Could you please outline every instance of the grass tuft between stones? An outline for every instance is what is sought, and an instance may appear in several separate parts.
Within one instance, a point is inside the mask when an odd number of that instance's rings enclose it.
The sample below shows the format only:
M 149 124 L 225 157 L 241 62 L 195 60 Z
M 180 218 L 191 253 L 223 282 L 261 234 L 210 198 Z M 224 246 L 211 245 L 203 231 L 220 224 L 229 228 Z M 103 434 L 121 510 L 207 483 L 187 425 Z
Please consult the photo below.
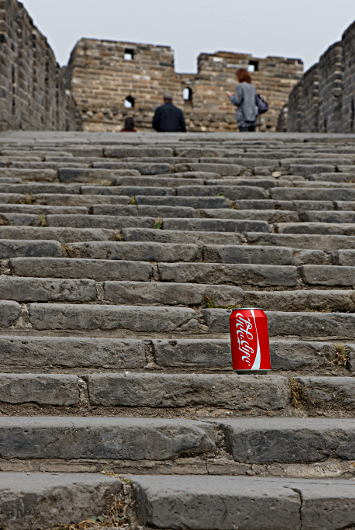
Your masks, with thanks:
M 291 392 L 291 398 L 292 406 L 295 408 L 301 407 L 306 408 L 314 407 L 315 403 L 307 396 L 305 387 L 295 378 L 290 378 L 289 381 Z

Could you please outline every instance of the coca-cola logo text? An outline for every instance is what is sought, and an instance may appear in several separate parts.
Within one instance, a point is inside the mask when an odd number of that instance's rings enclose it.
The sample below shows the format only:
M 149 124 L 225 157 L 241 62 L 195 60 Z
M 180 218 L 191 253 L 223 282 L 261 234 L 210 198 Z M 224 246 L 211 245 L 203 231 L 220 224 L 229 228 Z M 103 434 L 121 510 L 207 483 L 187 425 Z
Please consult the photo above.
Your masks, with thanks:
M 250 367 L 251 363 L 250 358 L 255 353 L 254 349 L 250 346 L 250 342 L 254 339 L 253 333 L 252 335 L 253 326 L 250 318 L 244 318 L 242 313 L 237 313 L 236 318 L 236 333 L 240 351 L 243 353 L 242 360 L 246 362 Z

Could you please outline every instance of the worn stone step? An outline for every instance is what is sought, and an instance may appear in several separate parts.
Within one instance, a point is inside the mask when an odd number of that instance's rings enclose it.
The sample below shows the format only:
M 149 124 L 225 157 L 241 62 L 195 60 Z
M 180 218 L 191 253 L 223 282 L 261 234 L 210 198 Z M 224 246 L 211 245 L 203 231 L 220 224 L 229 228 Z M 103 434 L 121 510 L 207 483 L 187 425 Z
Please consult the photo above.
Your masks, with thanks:
M 182 179 L 178 177 L 174 177 L 161 175 L 153 177 L 132 177 L 124 176 L 116 178 L 112 183 L 113 186 L 134 186 L 153 187 L 157 185 L 164 187 L 176 187 L 182 184 L 187 185 L 197 185 L 204 186 L 204 179 L 200 178 L 184 178 L 183 182 Z
M 325 520 L 329 529 L 352 527 L 355 504 L 355 496 L 352 482 L 347 480 L 311 480 L 276 478 L 210 476 L 142 476 L 131 476 L 140 521 L 145 525 L 163 529 L 168 528 L 183 529 L 187 527 L 197 530 L 212 530 L 219 528 L 225 530 L 248 530 L 259 528 L 266 530 L 324 530 Z
M 235 207 L 240 210 L 267 210 L 271 209 L 301 212 L 309 210 L 333 210 L 335 204 L 338 205 L 338 202 L 328 201 L 297 200 L 276 200 L 272 199 L 248 200 L 244 199 L 235 201 L 234 202 Z M 338 201 L 342 204 L 343 204 L 343 201 Z
M 73 207 L 85 207 L 89 208 L 93 205 L 104 204 L 129 205 L 130 201 L 130 196 L 122 196 L 116 195 L 112 196 L 102 195 L 98 195 L 60 194 L 52 193 L 54 194 L 32 194 L 28 199 L 32 204 L 58 206 L 67 205 Z M 25 201 L 27 197 L 15 195 L 16 197 L 20 197 L 20 199 L 16 199 L 16 202 Z M 1 195 L 0 196 L 0 202 L 1 200 Z
M 299 218 L 302 222 L 306 222 L 334 223 L 355 223 L 355 211 L 306 211 L 301 213 L 300 211 Z
M 98 168 L 97 171 L 101 171 L 105 168 L 119 170 L 137 170 L 140 174 L 145 175 L 151 175 L 171 173 L 171 167 L 169 163 L 156 163 L 151 160 L 145 163 L 135 162 L 123 162 L 115 161 L 114 165 L 103 162 L 94 163 L 94 167 Z M 77 175 L 77 170 L 73 170 L 70 172 L 67 170 L 65 174 L 60 174 L 60 179 L 66 182 L 80 182 L 83 180 L 77 180 L 83 178 L 80 173 Z M 80 172 L 83 170 L 79 170 Z
M 187 231 L 146 229 L 135 229 L 130 228 L 121 230 L 125 241 L 147 241 L 163 243 L 180 243 L 185 244 L 189 243 L 194 244 L 215 244 L 238 245 L 242 243 L 242 238 L 241 234 L 233 233 L 214 232 L 204 231 Z
M 64 215 L 46 215 L 46 222 L 48 227 L 63 227 L 80 228 L 100 229 L 119 230 L 124 227 L 143 228 L 154 228 L 156 218 L 152 217 L 117 216 L 107 215 L 85 215 L 79 214 L 75 215 L 68 214 Z
M 50 182 L 58 182 L 58 176 L 56 171 L 49 169 L 45 169 L 41 170 L 37 169 L 20 169 L 0 168 L 0 182 L 2 177 L 20 178 L 25 181 Z
M 0 226 L 0 239 L 19 240 L 57 240 L 64 244 L 74 241 L 106 241 L 116 239 L 114 230 L 100 229 L 88 229 L 57 227 L 36 227 Z
M 176 206 L 162 206 L 158 205 L 148 206 L 132 205 L 128 206 L 107 204 L 94 205 L 90 209 L 90 214 L 95 215 L 121 216 L 154 217 L 154 218 L 173 217 L 191 218 L 195 217 L 195 209 L 190 207 Z
M 355 290 L 306 290 L 280 291 L 245 291 L 245 295 L 244 304 L 249 307 L 261 307 L 265 310 L 274 311 L 289 311 L 296 312 L 305 311 L 346 312 L 355 312 Z M 216 306 L 221 304 L 216 302 Z
M 78 406 L 80 403 L 80 390 L 78 376 L 68 374 L 64 375 L 58 374 L 32 374 L 14 373 L 10 374 L 2 373 L 0 376 L 0 404 L 23 405 L 27 403 L 32 403 L 41 406 L 70 407 Z
M 355 314 L 349 313 L 336 313 L 296 312 L 289 312 L 267 311 L 269 331 L 270 336 L 274 338 L 290 336 L 294 338 L 298 337 L 304 340 L 311 340 L 315 341 L 327 339 L 332 340 L 354 340 L 355 336 Z M 230 312 L 226 309 L 204 309 L 203 312 L 205 322 L 209 329 L 210 333 L 229 333 L 229 318 Z
M 316 418 L 240 418 L 238 419 L 214 420 L 222 429 L 225 435 L 227 451 L 232 454 L 235 461 L 243 463 L 261 464 L 282 463 L 292 464 L 297 463 L 304 463 L 323 462 L 331 458 L 342 460 L 354 460 L 354 447 L 352 443 L 355 427 L 355 420 L 351 419 Z
M 354 223 L 349 223 L 338 221 L 340 222 L 313 222 L 291 223 L 278 223 L 274 224 L 275 233 L 303 234 L 319 234 L 330 235 L 335 234 L 344 235 L 348 235 L 352 236 L 355 235 L 355 227 Z
M 5 215 L 10 214 L 29 214 L 40 215 L 51 214 L 62 215 L 79 214 L 83 215 L 88 213 L 88 209 L 85 207 L 54 206 L 37 205 L 29 204 L 2 204 L 0 196 L 0 213 Z
M 32 303 L 29 307 L 29 322 L 35 330 L 117 330 L 121 329 L 139 332 L 195 332 L 199 330 L 196 311 L 191 308 L 155 306 L 126 306 L 78 304 L 50 304 Z M 0 307 L 0 323 L 4 320 L 3 328 L 9 320 L 9 312 L 13 321 L 18 307 L 5 307 L 5 318 L 1 320 L 1 305 Z
M 7 276 L 0 276 L 0 286 L 1 298 L 4 300 L 12 300 L 20 302 L 29 302 L 33 301 L 40 302 L 56 301 L 79 302 L 89 302 L 96 301 L 97 296 L 96 289 L 96 284 L 94 280 L 80 279 L 67 279 L 27 278 L 22 278 Z
M 270 411 L 286 411 L 290 403 L 290 390 L 287 378 L 275 375 L 271 376 L 255 376 L 241 377 L 234 374 L 159 374 L 135 373 L 115 374 L 91 374 L 84 377 L 89 387 L 90 404 L 98 406 L 109 407 L 136 407 L 171 408 L 188 407 L 202 405 L 206 407 L 220 407 L 245 413 L 255 411 L 263 412 Z
M 261 246 L 265 245 L 270 246 L 276 246 L 291 247 L 299 249 L 320 251 L 329 251 L 347 249 L 355 249 L 355 237 L 353 236 L 321 234 L 313 234 L 267 233 L 251 233 L 245 234 L 249 245 L 256 245 Z
M 225 209 L 198 209 L 196 213 L 198 217 L 205 218 L 230 219 L 259 220 L 269 223 L 280 223 L 299 222 L 300 219 L 297 213 L 293 211 L 271 210 L 247 210 Z M 347 214 L 351 212 L 343 212 Z
M 39 216 L 40 215 L 36 215 L 24 213 L 0 213 L 0 226 L 5 226 L 9 225 L 14 226 L 37 226 L 35 227 L 41 226 L 41 220 Z
M 173 188 L 165 187 L 161 187 L 157 186 L 152 187 L 126 186 L 81 186 L 81 193 L 84 195 L 90 194 L 109 195 L 122 195 L 131 196 L 142 195 L 162 197 L 172 196 L 174 191 Z
M 62 164 L 66 162 L 65 167 L 60 168 L 58 171 L 58 177 L 60 182 L 66 183 L 81 182 L 79 183 L 104 182 L 112 182 L 118 177 L 122 175 L 129 177 L 130 176 L 134 177 L 141 174 L 136 170 L 130 170 L 128 169 L 124 171 L 120 170 L 116 172 L 111 170 L 103 169 L 88 169 L 72 167 L 70 160 L 68 161 L 62 160 Z M 86 160 L 91 164 L 96 161 L 96 159 Z M 56 157 L 54 162 L 61 162 Z
M 172 306 L 176 305 L 191 306 L 201 306 L 206 304 L 207 299 L 213 300 L 218 305 L 234 305 L 243 304 L 244 300 L 244 293 L 240 288 L 232 286 L 223 286 L 179 283 L 157 282 L 128 282 L 106 281 L 103 286 L 104 292 L 104 301 L 119 305 L 123 304 L 136 305 L 165 305 Z M 355 293 L 353 306 L 355 307 Z
M 208 455 L 217 451 L 215 426 L 211 423 L 180 419 L 120 418 L 94 417 L 88 418 L 32 417 L 2 417 L 0 421 L 0 443 L 3 461 L 14 459 L 26 460 L 31 459 L 39 461 L 54 459 L 58 461 L 107 459 L 111 460 L 154 461 L 174 460 L 182 456 L 195 456 Z
M 61 244 L 57 241 L 23 240 L 16 240 L 12 241 L 3 238 L 0 242 L 0 259 L 6 259 L 16 257 L 51 257 L 60 258 L 62 254 Z
M 290 184 L 290 181 L 286 180 L 274 179 L 267 179 L 260 177 L 255 177 L 251 179 L 240 177 L 232 177 L 234 178 L 223 177 L 222 179 L 218 179 L 214 180 L 211 179 L 205 182 L 206 185 L 217 186 L 223 185 L 226 186 L 235 186 L 239 185 L 246 186 L 255 186 L 263 188 L 267 190 L 274 187 L 284 187 Z
M 109 510 L 124 487 L 121 481 L 101 474 L 85 473 L 66 474 L 34 473 L 9 473 L 0 473 L 0 489 L 1 495 L 0 508 L 1 512 L 0 523 L 5 528 L 11 530 L 34 530 L 38 528 L 46 528 L 53 527 L 59 524 L 65 526 L 79 523 L 91 515 L 98 517 Z
M 206 231 L 213 232 L 211 231 L 230 232 L 269 232 L 269 226 L 267 222 L 263 221 L 244 220 L 224 219 L 197 219 L 167 218 L 163 220 L 163 227 L 167 230 L 179 230 Z
M 91 259 L 142 261 L 169 262 L 184 261 L 201 261 L 201 251 L 199 245 L 189 244 L 176 244 L 131 242 L 108 242 L 104 244 L 98 244 L 94 241 L 86 243 L 72 243 L 70 246 L 72 255 L 82 258 Z
M 174 155 L 174 149 L 169 147 L 146 147 L 141 145 L 138 147 L 127 146 L 113 147 L 108 147 L 104 148 L 104 156 L 108 158 L 142 157 L 169 157 Z
M 80 185 L 68 185 L 52 183 L 45 184 L 39 182 L 37 183 L 7 184 L 2 184 L 0 180 L 0 193 L 4 194 L 12 193 L 19 194 L 74 194 L 79 193 L 80 189 Z
M 164 282 L 191 283 L 198 283 L 218 285 L 226 284 L 243 286 L 248 285 L 263 287 L 296 287 L 298 283 L 296 267 L 290 266 L 241 264 L 190 263 L 158 263 L 158 269 L 160 276 L 160 280 Z
M 264 190 L 264 188 L 252 186 L 226 186 L 219 184 L 221 185 L 207 186 L 181 186 L 176 188 L 176 194 L 179 196 L 215 196 L 220 193 L 224 195 L 227 198 L 232 200 L 249 199 L 266 199 L 269 197 L 268 192 Z
M 318 265 L 307 265 L 300 267 L 299 271 L 303 282 L 308 285 L 343 286 L 355 286 L 355 266 L 334 266 L 330 267 Z M 341 256 L 336 260 L 342 262 L 341 255 L 348 251 L 339 251 L 333 253 Z M 355 262 L 355 253 L 352 253 L 352 261 Z
M 310 188 L 288 188 L 274 188 L 269 190 L 271 199 L 291 201 L 296 200 L 329 201 L 355 201 L 355 189 L 341 188 L 332 189 Z
M 49 278 L 77 279 L 89 278 L 98 281 L 113 280 L 128 281 L 149 282 L 153 273 L 152 265 L 148 262 L 136 261 L 93 259 L 81 259 L 76 257 L 71 259 L 63 258 L 57 259 L 23 258 L 11 259 L 9 265 L 12 274 L 16 276 L 27 276 Z M 75 256 L 75 251 L 70 246 L 67 250 Z
M 230 200 L 223 197 L 178 197 L 176 196 L 168 197 L 146 196 L 136 195 L 135 200 L 137 205 L 164 206 L 168 206 L 173 207 L 182 206 L 194 208 L 217 208 L 230 209 L 231 205 Z
M 351 266 L 349 267 L 355 266 L 355 252 L 351 249 L 342 249 L 344 250 L 333 251 L 332 254 L 332 258 L 334 265 Z
M 343 173 L 336 172 L 334 173 L 323 173 L 311 175 L 308 177 L 310 181 L 319 181 L 340 182 L 353 182 L 354 180 L 354 174 L 352 173 L 347 173 L 343 172 Z

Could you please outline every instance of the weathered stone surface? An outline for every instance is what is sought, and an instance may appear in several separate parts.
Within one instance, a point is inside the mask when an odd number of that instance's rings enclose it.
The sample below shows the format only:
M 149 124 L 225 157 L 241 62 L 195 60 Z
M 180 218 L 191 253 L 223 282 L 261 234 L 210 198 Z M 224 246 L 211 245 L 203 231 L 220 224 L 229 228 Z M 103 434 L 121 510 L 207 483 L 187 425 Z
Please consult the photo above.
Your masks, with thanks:
M 128 195 L 129 197 L 132 195 L 149 195 L 165 197 L 173 194 L 173 188 L 167 188 L 156 186 L 147 187 L 141 186 L 81 186 L 81 193 L 84 195 Z
M 287 340 L 272 340 L 270 343 L 272 363 L 272 370 L 302 370 L 313 371 L 317 369 L 329 367 L 331 362 L 335 360 L 335 344 L 327 342 L 314 342 Z
M 165 206 L 178 207 L 176 206 L 196 208 L 215 208 L 230 209 L 230 200 L 223 197 L 190 197 L 180 196 L 162 197 L 151 195 L 153 196 L 145 196 L 138 194 L 134 196 L 137 205 Z
M 251 199 L 264 199 L 268 198 L 268 194 L 264 189 L 253 186 L 229 186 L 218 185 L 214 186 L 181 186 L 176 188 L 177 196 L 215 196 L 220 193 L 224 195 L 227 198 L 232 200 Z
M 204 245 L 203 250 L 203 257 L 205 262 L 237 264 L 247 264 L 288 265 L 293 265 L 293 250 L 288 248 L 257 246 L 252 247 L 243 245 L 239 246 L 225 245 Z
M 278 376 L 266 377 L 250 376 L 246 379 L 234 374 L 213 375 L 209 374 L 129 374 L 95 374 L 84 376 L 88 383 L 91 404 L 106 406 L 144 407 L 163 408 L 193 406 L 199 405 L 219 407 L 240 411 L 257 410 L 261 411 L 285 409 L 289 403 L 289 396 L 288 379 Z
M 342 286 L 351 286 L 355 285 L 355 267 L 339 266 L 328 266 L 306 265 L 299 268 L 300 275 L 304 283 L 310 285 Z
M 332 256 L 334 265 L 339 265 L 343 267 L 347 267 L 348 272 L 350 272 L 349 266 L 350 267 L 354 267 L 355 265 L 355 250 L 345 249 L 344 250 L 340 250 L 332 252 Z
M 58 170 L 58 176 L 60 181 L 66 183 L 76 182 L 80 182 L 107 181 L 113 182 L 117 178 L 117 174 L 114 170 L 96 169 L 77 169 L 71 168 L 69 163 L 67 163 L 68 168 Z M 139 171 L 127 169 L 125 172 L 127 176 L 133 175 L 140 175 Z
M 285 479 L 276 479 L 248 477 L 203 477 L 186 475 L 169 477 L 159 476 L 152 477 L 140 476 L 134 476 L 133 481 L 135 495 L 139 517 L 143 524 L 160 528 L 171 528 L 182 529 L 186 527 L 196 530 L 225 530 L 262 528 L 266 530 L 299 530 L 301 526 L 300 514 L 301 500 L 298 492 L 301 481 L 297 482 L 294 487 Z M 349 495 L 353 496 L 349 487 L 343 497 Z M 320 525 L 312 529 L 321 529 Z
M 70 246 L 83 258 L 96 259 L 143 261 L 173 262 L 178 261 L 195 261 L 199 259 L 199 246 L 191 244 L 184 245 L 178 244 L 166 244 L 151 242 L 110 242 L 102 244 L 93 242 L 94 243 L 74 243 Z
M 355 211 L 306 211 L 299 214 L 300 220 L 303 222 L 307 222 L 337 223 L 351 223 L 355 222 Z
M 186 231 L 137 229 L 122 229 L 123 236 L 125 241 L 149 241 L 162 243 L 203 244 L 214 244 L 237 245 L 242 242 L 242 238 L 240 234 L 234 233 L 226 233 L 202 231 Z
M 114 238 L 114 233 L 112 230 L 102 229 L 87 229 L 56 227 L 26 227 L 4 226 L 0 226 L 0 239 L 21 240 L 56 240 L 62 243 L 69 243 L 73 241 L 106 241 Z
M 89 305 L 83 304 L 79 305 L 59 304 L 34 304 L 30 305 L 29 313 L 32 326 L 36 329 L 41 330 L 94 330 L 99 329 L 104 330 L 125 329 L 140 332 L 165 332 L 195 330 L 199 327 L 194 309 L 180 308 L 129 306 Z
M 330 235 L 308 234 L 288 234 L 284 233 L 280 234 L 248 233 L 246 235 L 249 244 L 264 245 L 288 246 L 301 249 L 331 250 L 347 248 L 355 248 L 355 236 Z
M 146 365 L 144 341 L 135 339 L 117 339 L 62 337 L 26 337 L 13 335 L 9 336 L 4 335 L 0 337 L 0 366 L 4 367 L 48 369 L 49 366 L 57 369 L 68 368 L 112 369 L 116 370 L 123 369 L 137 369 L 142 368 Z
M 197 211 L 201 218 L 235 219 L 256 220 L 264 221 L 270 223 L 275 223 L 298 222 L 299 218 L 297 213 L 293 211 L 271 210 L 247 210 L 225 209 L 201 209 Z
M 0 508 L 1 512 L 0 523 L 7 530 L 34 530 L 60 524 L 64 526 L 84 520 L 88 513 L 98 516 L 109 509 L 122 488 L 122 482 L 117 479 L 99 474 L 81 474 L 17 473 L 0 473 L 0 487 L 1 495 Z
M 80 279 L 76 280 L 69 279 L 61 280 L 54 279 L 32 278 L 0 277 L 0 286 L 1 298 L 4 300 L 13 300 L 21 302 L 39 301 L 37 302 L 58 301 L 88 302 L 96 300 L 96 285 L 94 280 L 84 280 Z
M 230 339 L 187 339 L 169 340 L 157 339 L 152 341 L 154 350 L 154 357 L 156 362 L 159 366 L 166 367 L 184 368 L 189 367 L 199 367 L 216 369 L 221 368 L 227 368 L 231 367 L 231 362 Z
M 77 376 L 71 375 L 55 375 L 47 374 L 43 375 L 37 374 L 0 374 L 0 402 L 13 404 L 34 403 L 41 405 L 66 406 L 72 406 L 79 403 L 79 389 Z
M 4 213 L 5 215 L 9 213 L 32 214 L 36 215 L 51 214 L 61 215 L 68 214 L 87 214 L 87 208 L 83 207 L 57 206 L 53 206 L 21 204 L 10 204 L 0 204 L 0 213 Z M 2 199 L 0 196 L 0 200 L 2 203 Z M 65 202 L 65 198 L 63 198 L 63 202 Z
M 17 240 L 13 241 L 4 239 L 0 241 L 0 259 L 4 259 L 21 256 L 22 257 L 55 257 L 60 258 L 62 254 L 61 244 L 57 241 L 43 241 L 29 240 L 25 241 Z
M 98 281 L 113 280 L 122 281 L 143 281 L 148 282 L 152 273 L 152 267 L 150 263 L 142 262 L 97 259 L 99 260 L 81 259 L 75 258 L 47 259 L 33 258 L 29 259 L 21 258 L 16 258 L 10 260 L 10 266 L 13 274 L 17 276 L 25 276 L 57 278 L 89 278 Z
M 218 285 L 223 284 L 268 286 L 276 286 L 293 287 L 297 285 L 296 268 L 283 266 L 269 265 L 248 265 L 203 263 L 187 264 L 180 263 L 176 264 L 159 263 L 158 268 L 160 275 L 161 281 L 172 281 L 182 283 L 206 283 Z
M 199 163 L 182 163 L 174 165 L 177 172 L 196 171 L 216 172 L 220 175 L 233 176 L 240 175 L 243 168 L 239 165 L 235 164 L 211 163 L 205 163 L 201 162 Z
M 332 377 L 320 376 L 316 377 L 308 376 L 299 376 L 295 378 L 304 390 L 304 394 L 307 406 L 321 408 L 328 408 L 339 411 L 353 411 L 355 400 L 355 385 L 353 377 Z M 337 456 L 345 458 L 350 455 L 353 449 L 353 442 L 351 436 L 348 441 L 345 440 L 344 444 L 337 450 Z
M 355 311 L 355 292 L 352 290 L 315 290 L 276 291 L 271 292 L 267 291 L 246 291 L 245 302 L 248 307 L 261 307 L 265 310 L 276 311 L 324 311 L 329 312 L 334 311 L 345 312 L 351 312 Z
M 241 210 L 267 209 L 276 209 L 278 210 L 302 212 L 308 210 L 334 210 L 334 205 L 332 201 L 322 201 L 300 200 L 292 200 L 288 201 L 268 199 L 269 200 L 244 200 L 234 201 L 235 207 Z
M 20 313 L 21 307 L 17 302 L 11 301 L 0 301 L 0 327 L 6 328 L 14 324 L 18 317 Z
M 175 174 L 171 175 L 166 176 L 162 175 L 151 177 L 153 176 L 147 176 L 131 177 L 123 176 L 115 179 L 112 184 L 114 186 L 144 186 L 149 187 L 158 185 L 162 187 L 174 187 L 182 185 L 180 184 L 191 185 L 204 185 L 204 179 L 188 178 L 184 178 L 178 177 L 177 178 Z M 174 157 L 171 162 L 174 163 Z
M 108 205 L 102 204 L 104 205 L 93 205 L 90 209 L 90 213 L 94 215 L 117 216 L 135 216 L 160 218 L 167 217 L 176 217 L 189 218 L 195 216 L 195 209 L 190 207 L 176 206 L 172 207 L 168 206 L 138 206 Z
M 103 229 L 118 230 L 124 227 L 154 228 L 155 221 L 155 217 L 133 217 L 123 216 L 119 217 L 107 215 L 47 215 L 47 223 L 49 227 L 63 227 L 80 228 Z
M 0 177 L 17 177 L 22 179 L 25 181 L 51 182 L 57 182 L 58 180 L 57 172 L 53 170 L 49 169 L 36 170 L 30 169 L 18 169 L 0 168 Z
M 214 426 L 207 423 L 179 419 L 169 420 L 134 418 L 76 418 L 73 424 L 73 418 L 57 418 L 53 417 L 37 418 L 1 418 L 0 450 L 3 458 L 37 459 L 52 458 L 69 460 L 74 459 L 98 459 L 161 460 L 174 459 L 182 455 L 194 456 L 216 450 Z
M 290 201 L 297 200 L 330 201 L 355 201 L 355 190 L 344 188 L 331 189 L 309 188 L 301 189 L 303 188 L 274 188 L 270 190 L 271 198 L 275 200 L 285 200 Z
M 183 230 L 204 231 L 235 232 L 262 232 L 269 233 L 269 224 L 264 221 L 241 220 L 209 219 L 190 219 L 168 218 L 163 220 L 165 230 Z
M 333 457 L 348 460 L 353 460 L 355 456 L 355 444 L 353 443 L 355 426 L 355 421 L 351 419 L 307 418 L 240 418 L 214 421 L 221 426 L 225 434 L 226 447 L 236 461 L 255 464 L 264 464 L 276 462 L 281 463 L 303 463 L 320 462 Z
M 106 195 L 98 195 L 94 194 L 82 195 L 76 194 L 66 195 L 58 193 L 48 194 L 42 194 L 41 193 L 32 195 L 33 204 L 54 205 L 61 205 L 65 204 L 72 207 L 85 207 L 89 208 L 94 204 L 117 204 L 128 205 L 130 200 L 129 196 L 114 195 L 110 196 Z
M 239 287 L 225 286 L 205 285 L 196 284 L 157 282 L 104 282 L 104 296 L 105 300 L 117 304 L 172 305 L 197 306 L 206 304 L 207 297 L 218 305 L 230 305 L 243 303 L 244 299 L 244 293 Z
M 122 146 L 118 147 L 105 147 L 104 152 L 105 157 L 112 158 L 139 157 L 169 157 L 174 155 L 174 149 L 166 147 L 143 147 Z
M 355 224 L 351 223 L 332 223 L 310 222 L 308 223 L 305 222 L 301 223 L 279 223 L 274 225 L 276 233 L 303 234 L 317 234 L 332 235 L 336 234 L 354 236 L 355 234 Z

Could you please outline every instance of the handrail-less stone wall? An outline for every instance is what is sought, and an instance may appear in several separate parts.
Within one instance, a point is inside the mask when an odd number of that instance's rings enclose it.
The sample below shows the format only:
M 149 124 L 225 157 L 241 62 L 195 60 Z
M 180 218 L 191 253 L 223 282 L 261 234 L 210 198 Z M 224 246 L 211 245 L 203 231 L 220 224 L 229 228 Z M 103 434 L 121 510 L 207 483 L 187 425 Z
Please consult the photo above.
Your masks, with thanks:
M 346 133 L 355 132 L 355 22 L 343 33 L 342 40 L 330 46 L 320 58 L 319 62 L 306 72 L 300 82 L 295 85 L 289 96 L 287 108 L 282 110 L 279 117 L 278 131 L 286 130 L 290 132 L 313 132 Z M 287 123 L 285 126 L 285 117 L 287 113 Z
M 16 0 L 0 0 L 0 130 L 18 129 L 29 130 L 82 130 L 81 118 L 73 97 L 69 91 L 65 89 L 64 76 L 46 39 L 34 25 L 32 20 L 23 5 Z
M 256 58 L 250 55 L 227 52 L 218 52 L 214 54 L 201 53 L 198 59 L 198 74 L 177 74 L 174 69 L 174 52 L 170 47 L 143 44 L 86 39 L 81 39 L 73 50 L 66 72 L 67 84 L 71 89 L 82 114 L 84 131 L 118 131 L 122 128 L 124 119 L 128 115 L 133 116 L 139 130 L 151 130 L 151 121 L 155 108 L 162 103 L 162 93 L 168 90 L 173 93 L 175 103 L 183 109 L 189 131 L 237 131 L 237 126 L 234 116 L 234 109 L 226 97 L 225 90 L 234 91 L 236 86 L 235 70 L 242 67 L 256 70 L 252 74 L 254 84 L 269 103 L 269 112 L 262 117 L 262 130 L 272 131 L 276 130 L 278 116 L 292 88 L 302 76 L 303 64 L 301 60 L 278 57 Z M 127 97 L 135 104 L 133 108 L 125 108 L 124 103 Z M 183 89 L 188 99 L 183 99 Z

